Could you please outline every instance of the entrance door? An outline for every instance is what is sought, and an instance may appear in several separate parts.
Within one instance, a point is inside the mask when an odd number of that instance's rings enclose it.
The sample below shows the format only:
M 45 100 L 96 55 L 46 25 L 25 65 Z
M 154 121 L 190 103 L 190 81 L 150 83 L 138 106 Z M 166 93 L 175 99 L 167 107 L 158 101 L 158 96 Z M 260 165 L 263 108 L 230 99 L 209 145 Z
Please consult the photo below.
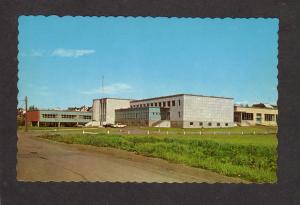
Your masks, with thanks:
M 166 120 L 170 120 L 170 112 L 167 112 Z
M 256 116 L 256 122 L 257 124 L 261 124 L 262 122 L 262 117 L 261 113 L 257 113 Z

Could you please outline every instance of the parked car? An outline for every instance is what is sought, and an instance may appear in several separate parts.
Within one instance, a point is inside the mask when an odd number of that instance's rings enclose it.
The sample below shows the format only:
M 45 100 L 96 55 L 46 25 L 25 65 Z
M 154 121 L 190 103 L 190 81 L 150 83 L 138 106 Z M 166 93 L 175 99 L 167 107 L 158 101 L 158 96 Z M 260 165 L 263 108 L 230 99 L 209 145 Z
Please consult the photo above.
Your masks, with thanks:
M 109 123 L 105 124 L 104 123 L 103 127 L 107 128 L 115 126 L 113 124 Z
M 116 123 L 118 124 L 114 124 L 113 127 L 116 128 L 123 128 L 127 126 L 127 125 L 122 124 L 120 123 Z

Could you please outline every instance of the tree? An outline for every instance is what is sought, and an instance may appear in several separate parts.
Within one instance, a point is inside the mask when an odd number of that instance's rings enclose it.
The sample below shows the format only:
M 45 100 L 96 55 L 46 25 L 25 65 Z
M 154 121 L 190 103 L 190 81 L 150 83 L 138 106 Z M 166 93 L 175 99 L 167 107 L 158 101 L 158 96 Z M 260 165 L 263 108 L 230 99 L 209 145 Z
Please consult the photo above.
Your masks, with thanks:
M 28 111 L 38 110 L 38 108 L 33 105 L 31 105 L 30 107 L 29 105 Z

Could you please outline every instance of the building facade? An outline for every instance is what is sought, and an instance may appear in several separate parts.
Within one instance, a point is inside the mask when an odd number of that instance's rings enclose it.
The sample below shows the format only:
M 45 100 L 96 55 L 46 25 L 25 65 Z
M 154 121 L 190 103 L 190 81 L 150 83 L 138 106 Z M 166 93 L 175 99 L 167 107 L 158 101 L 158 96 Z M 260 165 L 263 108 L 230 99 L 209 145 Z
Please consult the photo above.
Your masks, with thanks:
M 98 124 L 102 125 L 110 123 L 112 124 L 115 123 L 115 110 L 118 109 L 125 108 L 129 108 L 130 106 L 130 100 L 128 99 L 108 98 L 104 98 L 100 99 L 94 99 L 93 102 L 92 109 L 93 113 L 92 116 L 92 120 L 94 121 L 101 122 Z
M 92 112 L 71 111 L 63 110 L 32 110 L 34 111 L 29 111 L 26 113 L 28 121 L 29 122 L 31 126 L 58 126 L 58 127 L 62 126 L 83 125 L 91 121 L 92 117 Z
M 212 96 L 193 95 L 187 94 L 179 94 L 177 95 L 173 95 L 139 100 L 135 100 L 130 102 L 130 107 L 133 108 L 150 107 L 154 106 L 155 107 L 164 108 L 165 110 L 166 119 L 170 121 L 171 127 L 190 128 L 213 127 L 227 127 L 234 126 L 233 117 L 234 110 L 233 109 L 234 104 L 233 102 L 233 98 L 218 97 Z
M 272 106 L 263 104 L 262 103 L 260 104 L 254 105 L 250 107 L 236 106 L 234 108 L 234 122 L 241 126 L 251 126 L 258 125 L 273 126 L 277 126 L 278 114 L 278 110 L 276 106 Z
M 129 126 L 161 126 L 166 127 L 164 126 L 170 127 L 169 123 L 165 122 L 167 121 L 167 110 L 163 108 L 155 107 L 137 107 L 139 108 L 135 108 L 119 109 L 115 110 L 115 122 L 118 123 L 125 124 Z

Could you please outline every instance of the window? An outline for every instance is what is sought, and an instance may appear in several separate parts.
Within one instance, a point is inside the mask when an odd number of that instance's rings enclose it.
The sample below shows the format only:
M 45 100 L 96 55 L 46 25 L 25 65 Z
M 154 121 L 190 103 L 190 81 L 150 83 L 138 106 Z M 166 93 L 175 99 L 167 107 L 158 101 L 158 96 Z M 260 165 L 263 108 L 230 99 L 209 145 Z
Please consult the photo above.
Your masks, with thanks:
M 66 115 L 64 114 L 60 116 L 63 118 L 72 119 L 76 118 L 76 115 Z
M 272 114 L 265 114 L 264 117 L 265 117 L 265 121 L 274 121 L 274 115 Z
M 91 119 L 91 116 L 83 115 L 79 115 L 79 118 L 82 119 Z
M 179 107 L 181 104 L 179 99 L 178 102 Z
M 170 107 L 170 101 L 167 102 L 168 107 Z
M 246 112 L 242 113 L 242 120 L 253 120 L 253 113 L 244 113 Z
M 220 123 L 217 123 L 217 126 L 220 126 Z
M 144 107 L 146 107 L 146 104 L 144 104 Z
M 155 107 L 157 107 L 157 102 L 155 102 Z
M 193 122 L 190 122 L 190 125 L 193 125 Z
M 172 106 L 175 106 L 175 100 L 172 101 Z
M 212 123 L 210 122 L 209 121 L 208 126 L 212 126 Z
M 161 107 L 161 102 L 159 102 L 159 107 Z
M 203 126 L 203 122 L 199 122 L 199 126 Z
M 178 113 L 178 117 L 180 118 L 181 117 L 181 113 L 179 111 Z
M 153 106 L 153 103 L 151 103 L 151 106 Z
M 228 123 L 225 123 L 225 126 L 228 126 Z
M 163 105 L 164 108 L 166 106 L 166 102 L 164 100 Z
M 42 114 L 42 117 L 45 118 L 57 118 L 57 114 Z

